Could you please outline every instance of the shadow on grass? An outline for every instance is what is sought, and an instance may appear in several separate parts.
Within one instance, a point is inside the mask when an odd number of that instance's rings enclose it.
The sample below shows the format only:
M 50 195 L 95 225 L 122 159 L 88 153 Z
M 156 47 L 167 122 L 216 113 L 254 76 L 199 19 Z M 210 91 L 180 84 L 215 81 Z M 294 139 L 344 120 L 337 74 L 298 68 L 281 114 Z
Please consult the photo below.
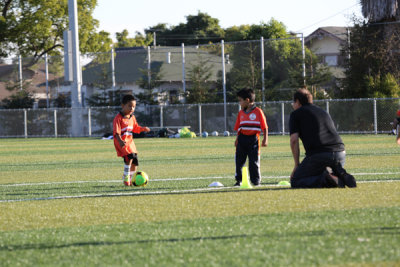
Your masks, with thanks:
M 75 242 L 63 244 L 45 244 L 41 243 L 37 244 L 9 245 L 4 245 L 0 246 L 0 251 L 12 251 L 38 249 L 40 250 L 45 249 L 57 249 L 74 247 L 97 246 L 111 246 L 115 245 L 138 244 L 165 243 L 190 242 L 203 241 L 212 241 L 245 238 L 270 238 L 280 239 L 288 237 L 292 238 L 295 237 L 302 237 L 306 236 L 311 237 L 320 237 L 332 235 L 338 236 L 342 235 L 349 236 L 356 236 L 362 234 L 387 235 L 400 235 L 400 227 L 373 227 L 371 228 L 362 228 L 338 229 L 330 231 L 325 230 L 294 232 L 285 232 L 281 233 L 275 232 L 271 232 L 263 234 L 244 234 L 236 235 L 214 236 L 183 238 L 150 239 L 140 240 L 116 241 L 103 241 L 81 242 Z

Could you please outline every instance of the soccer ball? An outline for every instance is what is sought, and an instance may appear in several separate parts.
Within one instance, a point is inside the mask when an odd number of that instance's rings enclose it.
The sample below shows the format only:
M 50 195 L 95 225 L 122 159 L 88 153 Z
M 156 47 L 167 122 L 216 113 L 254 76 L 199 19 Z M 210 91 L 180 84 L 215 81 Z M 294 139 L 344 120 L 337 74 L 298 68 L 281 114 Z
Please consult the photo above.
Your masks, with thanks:
M 229 131 L 224 131 L 224 136 L 230 136 L 230 135 Z
M 208 132 L 204 131 L 202 134 L 202 137 L 206 138 L 207 136 L 208 138 Z
M 213 131 L 212 134 L 212 136 L 218 136 L 218 132 L 217 131 Z
M 132 179 L 132 185 L 135 186 L 139 187 L 143 187 L 147 185 L 149 180 L 148 176 L 145 172 L 141 171 L 136 172 L 136 173 Z

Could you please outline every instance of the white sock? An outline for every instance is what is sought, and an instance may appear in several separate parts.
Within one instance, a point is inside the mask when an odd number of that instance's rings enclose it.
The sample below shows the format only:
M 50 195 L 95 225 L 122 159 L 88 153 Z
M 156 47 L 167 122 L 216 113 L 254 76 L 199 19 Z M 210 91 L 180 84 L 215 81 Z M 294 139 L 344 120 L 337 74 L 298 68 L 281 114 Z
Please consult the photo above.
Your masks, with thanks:
M 124 165 L 124 174 L 123 172 L 124 176 L 125 177 L 126 177 L 130 175 L 130 165 Z

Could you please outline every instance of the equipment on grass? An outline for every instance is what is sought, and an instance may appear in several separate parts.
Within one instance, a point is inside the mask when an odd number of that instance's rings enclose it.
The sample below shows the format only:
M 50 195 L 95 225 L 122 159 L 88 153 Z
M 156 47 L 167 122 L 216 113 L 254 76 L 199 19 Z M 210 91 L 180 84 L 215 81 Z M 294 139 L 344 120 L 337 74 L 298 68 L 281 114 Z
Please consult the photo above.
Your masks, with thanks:
M 202 134 L 203 139 L 204 138 L 208 137 L 208 132 L 204 131 Z
M 398 124 L 397 127 L 397 134 L 396 141 L 399 146 L 400 144 L 400 124 Z
M 248 189 L 252 188 L 252 187 L 249 182 L 248 177 L 248 172 L 247 167 L 243 167 L 242 170 L 242 182 L 240 186 L 240 189 Z
M 277 184 L 280 186 L 290 186 L 290 182 L 286 181 L 281 181 Z
M 135 173 L 134 177 L 132 177 L 132 185 L 135 186 L 139 187 L 143 187 L 147 185 L 149 180 L 148 176 L 145 172 L 141 171 L 139 171 Z
M 224 185 L 222 183 L 218 182 L 214 182 L 210 184 L 209 187 L 223 187 Z
M 212 134 L 212 136 L 218 136 L 218 132 L 217 131 L 213 131 Z
M 223 133 L 225 137 L 230 136 L 230 135 L 229 131 L 224 131 L 224 133 Z

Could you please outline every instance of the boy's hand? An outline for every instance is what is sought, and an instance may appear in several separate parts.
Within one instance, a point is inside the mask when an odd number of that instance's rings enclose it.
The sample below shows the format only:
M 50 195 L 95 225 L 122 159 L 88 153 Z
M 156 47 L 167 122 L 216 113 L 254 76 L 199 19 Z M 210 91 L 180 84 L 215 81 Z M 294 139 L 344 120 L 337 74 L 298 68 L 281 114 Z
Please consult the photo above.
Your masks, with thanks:
M 144 132 L 149 132 L 151 130 L 149 129 L 151 128 L 145 127 L 143 128 Z
M 119 144 L 121 148 L 125 146 L 126 142 L 121 139 L 118 139 Z
M 236 138 L 234 145 L 236 147 L 238 143 L 238 139 Z
M 265 138 L 263 138 L 262 143 L 262 147 L 267 147 L 268 145 L 268 140 Z

